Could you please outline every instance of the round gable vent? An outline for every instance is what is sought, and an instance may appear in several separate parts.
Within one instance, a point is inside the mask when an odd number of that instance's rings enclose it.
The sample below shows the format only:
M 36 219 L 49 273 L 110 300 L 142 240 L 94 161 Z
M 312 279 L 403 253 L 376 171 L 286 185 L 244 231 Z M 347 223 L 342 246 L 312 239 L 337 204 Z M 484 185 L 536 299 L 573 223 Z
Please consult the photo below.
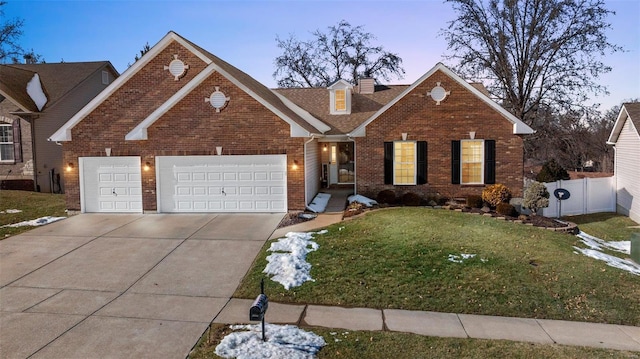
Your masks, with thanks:
M 178 59 L 178 55 L 174 55 L 174 59 L 170 62 L 169 66 L 164 66 L 164 69 L 169 71 L 169 73 L 173 76 L 176 81 L 180 79 L 185 74 L 187 69 L 189 69 L 189 66 L 184 63 L 183 61 Z
M 436 101 L 436 105 L 439 105 L 441 101 L 445 100 L 448 95 L 450 95 L 450 91 L 446 91 L 440 84 L 442 83 L 438 82 L 437 83 L 437 84 L 431 91 L 426 94 L 430 95 L 433 100 Z
M 205 98 L 205 102 L 209 102 L 212 107 L 217 111 L 215 112 L 220 112 L 222 108 L 224 108 L 226 104 L 230 99 L 230 98 L 226 96 L 223 92 L 220 91 L 218 86 L 216 86 L 214 92 L 207 98 Z

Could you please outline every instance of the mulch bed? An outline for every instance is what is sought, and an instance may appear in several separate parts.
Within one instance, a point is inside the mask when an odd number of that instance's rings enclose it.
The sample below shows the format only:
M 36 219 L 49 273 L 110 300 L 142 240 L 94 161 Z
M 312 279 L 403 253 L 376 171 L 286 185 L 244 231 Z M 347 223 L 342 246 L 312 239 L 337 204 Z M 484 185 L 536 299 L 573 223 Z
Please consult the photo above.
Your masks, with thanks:
M 508 221 L 519 221 L 524 224 L 532 225 L 536 227 L 557 229 L 567 227 L 566 223 L 558 221 L 554 219 L 538 215 L 536 216 L 530 216 L 522 215 L 515 217 L 500 215 L 494 211 L 486 212 L 480 209 L 461 206 L 445 206 L 441 208 L 452 210 L 456 210 L 466 213 L 475 213 L 481 215 L 489 215 L 492 217 L 502 217 Z M 314 219 L 307 216 L 313 214 L 306 212 L 293 212 L 287 214 L 282 220 L 278 226 L 280 228 L 302 223 Z M 370 208 L 358 203 L 353 203 L 346 208 L 342 218 L 349 218 L 373 209 L 391 207 L 388 205 L 377 205 Z

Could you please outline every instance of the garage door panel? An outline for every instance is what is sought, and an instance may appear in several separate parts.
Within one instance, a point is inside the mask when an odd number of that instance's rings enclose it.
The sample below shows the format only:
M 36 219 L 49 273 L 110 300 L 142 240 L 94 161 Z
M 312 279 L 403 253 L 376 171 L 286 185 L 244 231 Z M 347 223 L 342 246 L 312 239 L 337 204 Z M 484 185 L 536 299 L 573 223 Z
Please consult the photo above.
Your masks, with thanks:
M 285 191 L 283 187 L 271 187 L 271 194 L 276 195 L 280 195 L 285 193 Z
M 217 172 L 211 172 L 207 174 L 207 180 L 210 181 L 218 181 L 222 180 L 222 176 L 221 173 Z
M 159 212 L 286 212 L 286 155 L 265 155 L 263 156 L 161 156 L 156 158 L 158 207 Z
M 142 211 L 142 198 L 140 164 L 140 157 L 129 156 L 125 157 L 83 157 L 79 158 L 79 164 L 81 191 L 81 206 L 83 212 L 117 212 L 138 213 Z

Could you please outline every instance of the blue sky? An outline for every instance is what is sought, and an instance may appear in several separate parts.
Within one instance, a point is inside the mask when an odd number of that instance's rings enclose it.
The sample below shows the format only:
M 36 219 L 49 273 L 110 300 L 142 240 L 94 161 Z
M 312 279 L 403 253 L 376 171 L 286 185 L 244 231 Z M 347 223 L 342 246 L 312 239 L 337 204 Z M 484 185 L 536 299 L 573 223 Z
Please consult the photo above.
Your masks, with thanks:
M 127 1 L 32 1 L 9 0 L 4 9 L 6 18 L 24 18 L 22 46 L 42 55 L 47 62 L 64 62 L 109 60 L 121 74 L 147 41 L 152 47 L 171 29 L 249 74 L 267 86 L 275 87 L 273 76 L 275 57 L 280 54 L 275 41 L 276 35 L 286 39 L 292 33 L 302 38 L 315 29 L 323 30 L 343 19 L 354 25 L 363 25 L 366 31 L 375 34 L 378 43 L 388 51 L 400 54 L 406 73 L 405 78 L 394 83 L 410 84 L 441 60 L 446 52 L 446 42 L 439 33 L 455 15 L 450 5 L 440 0 L 360 1 L 333 1 L 303 0 L 293 1 L 156 1 L 149 0 Z M 616 12 L 609 20 L 612 25 L 608 35 L 610 41 L 625 48 L 626 52 L 606 56 L 604 62 L 614 70 L 598 79 L 600 83 L 608 87 L 610 95 L 591 99 L 595 103 L 602 103 L 601 109 L 607 109 L 618 104 L 624 99 L 640 97 L 640 0 L 606 0 L 607 8 Z

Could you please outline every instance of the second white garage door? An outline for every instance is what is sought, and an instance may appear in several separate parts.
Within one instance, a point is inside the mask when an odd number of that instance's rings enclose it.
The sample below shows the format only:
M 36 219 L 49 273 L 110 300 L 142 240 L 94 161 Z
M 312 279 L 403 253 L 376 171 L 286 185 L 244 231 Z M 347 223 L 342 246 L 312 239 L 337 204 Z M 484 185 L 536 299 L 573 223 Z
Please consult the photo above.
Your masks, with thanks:
M 286 155 L 252 155 L 250 156 L 166 156 L 156 157 L 158 212 L 287 212 Z

